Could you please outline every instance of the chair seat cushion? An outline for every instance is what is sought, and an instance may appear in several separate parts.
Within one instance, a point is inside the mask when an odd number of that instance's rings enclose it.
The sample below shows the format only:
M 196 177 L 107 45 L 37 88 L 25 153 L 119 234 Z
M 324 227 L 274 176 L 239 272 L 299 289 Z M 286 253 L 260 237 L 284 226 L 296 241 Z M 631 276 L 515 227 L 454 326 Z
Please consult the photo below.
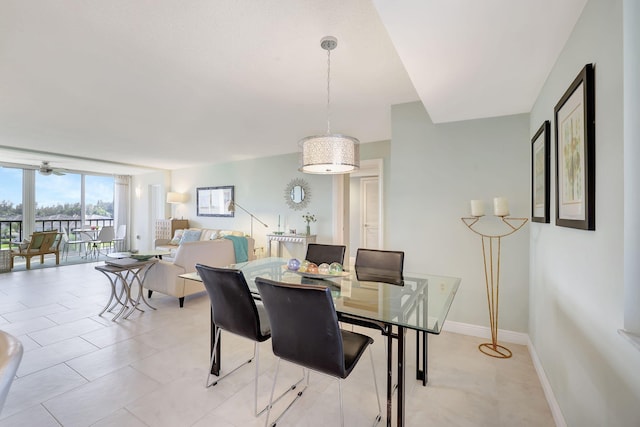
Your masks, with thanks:
M 345 371 L 343 379 L 347 377 L 353 369 L 362 355 L 367 346 L 374 342 L 372 338 L 365 335 L 345 330 L 341 330 L 343 342 L 343 347 L 345 362 Z
M 269 319 L 266 311 L 262 302 L 258 301 L 255 301 L 258 314 L 260 322 L 260 332 L 263 336 L 265 341 L 269 338 L 271 334 L 271 329 Z

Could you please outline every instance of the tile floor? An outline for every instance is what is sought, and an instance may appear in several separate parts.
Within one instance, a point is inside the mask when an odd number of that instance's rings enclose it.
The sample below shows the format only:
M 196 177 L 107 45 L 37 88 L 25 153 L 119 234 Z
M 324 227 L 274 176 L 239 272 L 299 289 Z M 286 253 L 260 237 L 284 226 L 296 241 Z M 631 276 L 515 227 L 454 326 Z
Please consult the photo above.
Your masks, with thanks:
M 155 293 L 151 301 L 158 309 L 134 314 L 127 320 L 111 321 L 109 316 L 97 317 L 108 297 L 107 279 L 95 269 L 93 263 L 0 274 L 0 328 L 20 338 L 25 348 L 24 356 L 0 419 L 0 426 L 202 426 L 239 427 L 264 425 L 264 416 L 256 418 L 252 416 L 253 366 L 245 367 L 212 388 L 204 388 L 208 361 L 209 317 L 206 293 L 186 298 L 184 309 L 179 309 L 177 299 Z M 482 339 L 445 332 L 429 338 L 429 386 L 423 387 L 411 379 L 407 386 L 407 426 L 554 426 L 553 419 L 525 346 L 509 345 L 515 356 L 507 360 L 497 360 L 481 354 L 476 348 Z M 316 426 L 339 425 L 338 385 L 334 379 L 312 374 L 309 389 L 277 425 L 282 426 Z M 369 362 L 361 363 L 343 385 L 345 404 L 345 426 L 370 426 L 377 411 Z M 268 341 L 261 346 L 259 399 L 264 406 L 270 389 L 275 361 Z M 223 335 L 223 366 L 229 367 L 252 351 L 252 343 L 229 335 Z M 380 335 L 372 335 L 376 341 L 373 350 L 384 409 L 384 345 Z M 280 388 L 299 377 L 299 368 L 282 363 Z M 408 333 L 408 372 L 413 373 L 413 335 Z

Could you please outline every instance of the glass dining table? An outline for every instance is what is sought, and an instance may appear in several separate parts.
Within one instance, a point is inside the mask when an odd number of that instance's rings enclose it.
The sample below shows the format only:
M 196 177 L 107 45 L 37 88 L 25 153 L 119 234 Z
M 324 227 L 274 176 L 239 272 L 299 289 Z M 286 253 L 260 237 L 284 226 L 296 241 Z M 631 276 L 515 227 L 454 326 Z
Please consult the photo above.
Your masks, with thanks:
M 393 340 L 396 340 L 397 399 L 396 426 L 404 426 L 405 418 L 405 384 L 406 334 L 407 330 L 415 330 L 419 333 L 439 334 L 460 284 L 461 278 L 438 276 L 421 273 L 404 273 L 401 282 L 394 279 L 388 282 L 376 281 L 354 270 L 335 275 L 323 275 L 294 272 L 287 269 L 287 259 L 270 257 L 238 264 L 231 266 L 242 271 L 252 292 L 259 298 L 254 278 L 261 277 L 288 283 L 324 285 L 330 288 L 337 313 L 351 316 L 367 321 L 375 321 L 385 326 L 387 343 L 386 379 L 387 409 L 387 425 L 391 426 L 393 415 L 392 411 L 394 391 L 392 374 L 393 370 L 394 351 Z M 180 276 L 187 279 L 201 280 L 196 273 L 189 273 Z M 426 351 L 423 356 L 425 361 L 423 374 L 426 381 Z M 213 374 L 218 375 L 220 366 L 216 365 L 212 370 Z M 216 333 L 213 323 L 211 334 Z M 218 353 L 216 360 L 221 360 Z M 426 350 L 426 336 L 424 342 Z

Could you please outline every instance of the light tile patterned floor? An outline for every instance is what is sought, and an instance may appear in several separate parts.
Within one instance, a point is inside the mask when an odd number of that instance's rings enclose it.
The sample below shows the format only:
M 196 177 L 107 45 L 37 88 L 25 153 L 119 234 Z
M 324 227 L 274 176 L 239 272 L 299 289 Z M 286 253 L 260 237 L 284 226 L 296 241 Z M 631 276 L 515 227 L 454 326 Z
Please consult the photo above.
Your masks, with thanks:
M 133 314 L 128 320 L 111 321 L 109 316 L 96 316 L 106 302 L 109 293 L 106 279 L 93 263 L 0 274 L 0 328 L 19 337 L 25 348 L 23 360 L 0 418 L 0 426 L 203 426 L 239 427 L 264 425 L 264 416 L 256 418 L 252 416 L 253 366 L 245 367 L 210 389 L 204 387 L 208 362 L 209 308 L 206 293 L 186 298 L 184 309 L 179 309 L 177 299 L 155 293 L 151 301 L 159 310 Z M 483 355 L 476 349 L 481 339 L 450 333 L 429 337 L 429 386 L 423 387 L 413 380 L 407 381 L 407 426 L 554 426 L 553 420 L 525 346 L 509 345 L 515 356 L 507 360 L 498 360 Z M 334 379 L 312 374 L 310 387 L 278 426 L 316 426 L 339 425 L 338 385 Z M 377 411 L 369 363 L 361 363 L 344 384 L 346 426 L 370 426 Z M 223 366 L 230 367 L 252 351 L 252 343 L 227 334 L 223 338 Z M 267 341 L 261 346 L 259 400 L 266 405 L 275 362 Z M 384 400 L 384 344 L 380 336 L 375 334 L 374 354 L 381 396 Z M 283 363 L 282 388 L 299 376 L 299 369 Z M 413 373 L 413 335 L 410 331 L 408 342 L 408 372 Z

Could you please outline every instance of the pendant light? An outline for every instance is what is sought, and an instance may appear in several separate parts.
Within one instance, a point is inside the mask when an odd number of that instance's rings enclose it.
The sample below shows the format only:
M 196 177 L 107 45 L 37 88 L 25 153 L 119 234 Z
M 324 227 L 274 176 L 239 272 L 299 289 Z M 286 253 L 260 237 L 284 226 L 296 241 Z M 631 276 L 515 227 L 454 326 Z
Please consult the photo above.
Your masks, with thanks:
M 340 174 L 349 173 L 359 168 L 359 140 L 353 137 L 340 134 L 332 134 L 330 126 L 330 53 L 337 45 L 337 38 L 328 35 L 321 40 L 321 48 L 327 51 L 328 60 L 327 83 L 327 132 L 323 135 L 311 136 L 301 139 L 298 144 L 301 150 L 301 166 L 298 171 L 314 174 Z

